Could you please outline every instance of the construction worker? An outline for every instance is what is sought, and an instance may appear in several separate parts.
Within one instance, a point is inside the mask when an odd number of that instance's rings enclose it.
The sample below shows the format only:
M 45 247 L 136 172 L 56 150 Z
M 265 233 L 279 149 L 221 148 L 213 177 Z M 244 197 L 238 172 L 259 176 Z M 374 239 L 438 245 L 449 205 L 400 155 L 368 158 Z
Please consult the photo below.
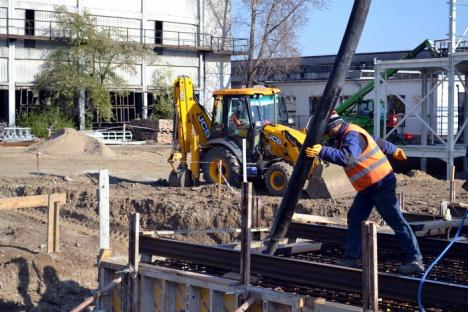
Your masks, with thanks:
M 359 260 L 361 248 L 361 222 L 368 218 L 374 206 L 384 220 L 394 231 L 404 253 L 407 261 L 398 268 L 401 274 L 414 274 L 424 272 L 422 258 L 416 238 L 412 230 L 402 214 L 396 194 L 396 177 L 386 156 L 399 160 L 405 160 L 406 156 L 403 150 L 384 140 L 369 135 L 367 131 L 356 125 L 344 121 L 339 115 L 334 112 L 331 117 L 326 129 L 327 134 L 337 143 L 336 147 L 330 147 L 317 144 L 312 147 L 306 148 L 306 156 L 313 158 L 318 157 L 322 160 L 342 166 L 357 193 L 351 207 L 348 212 L 347 217 L 348 228 L 346 238 L 345 257 L 339 264 L 351 267 L 359 267 Z

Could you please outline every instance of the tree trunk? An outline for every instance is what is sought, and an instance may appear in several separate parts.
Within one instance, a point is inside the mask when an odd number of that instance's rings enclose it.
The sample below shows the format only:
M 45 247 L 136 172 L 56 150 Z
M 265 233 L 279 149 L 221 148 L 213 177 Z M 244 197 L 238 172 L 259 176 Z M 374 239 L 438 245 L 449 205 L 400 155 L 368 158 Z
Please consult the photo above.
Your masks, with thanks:
M 247 87 L 252 87 L 255 79 L 254 62 L 255 37 L 256 28 L 257 8 L 257 0 L 251 0 L 251 18 L 250 29 L 249 44 L 247 64 L 247 77 L 246 81 Z

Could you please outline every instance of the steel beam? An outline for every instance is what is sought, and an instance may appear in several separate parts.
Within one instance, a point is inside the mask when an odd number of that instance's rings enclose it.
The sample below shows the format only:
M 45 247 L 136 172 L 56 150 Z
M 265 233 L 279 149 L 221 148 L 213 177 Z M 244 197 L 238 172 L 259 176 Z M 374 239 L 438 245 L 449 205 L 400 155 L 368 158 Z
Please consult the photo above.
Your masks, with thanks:
M 326 264 L 259 254 L 251 254 L 251 273 L 299 285 L 314 287 L 320 287 L 349 292 L 361 293 L 362 277 L 361 270 Z M 240 255 L 238 251 L 187 243 L 173 240 L 140 236 L 140 252 L 147 254 L 160 256 L 212 266 L 232 271 L 239 272 L 240 262 Z M 424 292 L 424 300 L 426 305 L 455 309 L 461 309 L 468 307 L 468 286 L 459 285 L 429 280 L 425 283 Z M 420 279 L 392 274 L 379 272 L 379 292 L 381 297 L 407 302 L 416 303 L 417 291 Z
M 322 226 L 310 224 L 291 223 L 286 237 L 310 239 L 316 241 L 344 243 L 347 229 L 343 227 L 329 226 Z M 418 242 L 423 256 L 437 256 L 447 246 L 448 242 L 440 239 L 424 238 L 418 238 Z M 400 250 L 399 241 L 394 235 L 390 234 L 378 233 L 378 247 L 384 249 L 389 249 Z M 468 259 L 468 243 L 456 242 L 447 253 L 447 257 L 463 259 Z

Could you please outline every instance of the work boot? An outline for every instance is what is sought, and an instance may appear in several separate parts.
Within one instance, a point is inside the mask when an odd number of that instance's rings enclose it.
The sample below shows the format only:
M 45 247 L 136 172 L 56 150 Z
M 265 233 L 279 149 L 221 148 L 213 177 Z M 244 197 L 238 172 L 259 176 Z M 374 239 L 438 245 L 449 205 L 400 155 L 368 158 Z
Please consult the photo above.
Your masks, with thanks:
M 360 268 L 360 263 L 358 259 L 350 258 L 344 258 L 344 259 L 339 261 L 336 263 L 337 265 L 342 266 L 353 268 Z
M 421 260 L 414 260 L 414 261 L 404 264 L 401 265 L 398 270 L 400 273 L 405 275 L 418 274 L 424 273 L 425 269 L 423 264 Z

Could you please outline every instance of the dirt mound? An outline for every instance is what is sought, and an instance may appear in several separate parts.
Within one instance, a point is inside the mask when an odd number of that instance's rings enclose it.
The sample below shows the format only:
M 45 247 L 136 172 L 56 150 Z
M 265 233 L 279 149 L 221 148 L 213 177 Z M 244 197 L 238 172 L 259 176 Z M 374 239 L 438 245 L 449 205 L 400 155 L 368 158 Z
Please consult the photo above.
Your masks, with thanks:
M 417 170 L 411 170 L 408 174 L 408 176 L 414 179 L 419 181 L 430 180 L 435 180 L 437 179 L 423 171 Z
M 56 132 L 44 142 L 36 144 L 27 149 L 27 152 L 41 152 L 41 153 L 53 156 L 92 156 L 115 157 L 115 153 L 105 145 L 94 138 L 84 135 L 73 129 L 69 128 L 65 128 Z

